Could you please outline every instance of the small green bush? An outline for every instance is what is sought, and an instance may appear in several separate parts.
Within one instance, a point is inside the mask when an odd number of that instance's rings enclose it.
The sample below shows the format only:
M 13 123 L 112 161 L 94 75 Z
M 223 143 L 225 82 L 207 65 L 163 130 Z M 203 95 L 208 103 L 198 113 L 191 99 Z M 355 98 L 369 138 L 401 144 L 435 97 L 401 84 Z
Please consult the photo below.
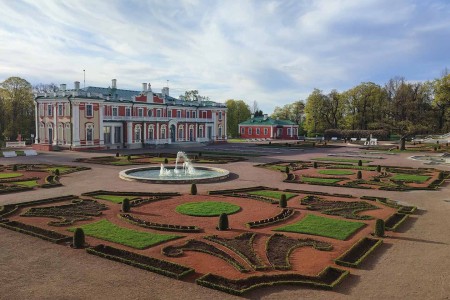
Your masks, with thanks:
M 377 165 L 377 172 L 381 172 L 381 166 L 379 165 Z
M 55 169 L 54 171 L 54 175 L 56 176 L 60 176 L 60 170 L 59 169 Z
M 196 195 L 197 193 L 197 187 L 195 183 L 194 183 L 192 184 L 191 185 L 191 195 Z
M 222 213 L 219 217 L 219 218 L 218 230 L 222 230 L 221 231 L 229 229 L 228 215 L 226 213 Z
M 359 160 L 358 162 L 358 166 L 362 166 L 362 160 Z
M 378 237 L 382 237 L 384 236 L 385 228 L 385 224 L 384 220 L 380 219 L 377 219 L 376 222 L 375 226 L 375 230 L 374 235 Z
M 166 157 L 164 160 L 164 164 L 168 164 L 168 159 Z
M 126 212 L 125 213 L 130 211 L 130 200 L 127 198 L 125 198 L 122 202 L 122 212 Z
M 357 173 L 357 179 L 362 179 L 362 172 L 359 170 Z
M 202 157 L 202 152 L 199 152 L 198 155 L 200 157 Z
M 441 170 L 441 172 L 439 172 L 438 179 L 440 180 L 444 180 L 444 174 Z
M 129 155 L 127 155 L 127 160 L 130 161 L 131 160 L 131 156 Z
M 115 156 L 117 157 L 121 157 L 120 156 L 119 152 L 116 152 Z
M 282 208 L 286 208 L 287 204 L 287 199 L 286 194 L 282 194 L 279 202 L 279 206 Z
M 285 169 L 285 173 L 289 174 L 290 172 L 289 166 L 286 166 Z
M 317 162 L 313 162 L 313 168 L 317 168 L 318 167 L 318 163 Z
M 76 229 L 73 236 L 73 247 L 77 249 L 83 248 L 85 244 L 85 236 L 84 232 L 82 228 L 76 228 Z
M 17 171 L 18 169 L 17 165 L 13 165 L 12 170 L 13 171 Z

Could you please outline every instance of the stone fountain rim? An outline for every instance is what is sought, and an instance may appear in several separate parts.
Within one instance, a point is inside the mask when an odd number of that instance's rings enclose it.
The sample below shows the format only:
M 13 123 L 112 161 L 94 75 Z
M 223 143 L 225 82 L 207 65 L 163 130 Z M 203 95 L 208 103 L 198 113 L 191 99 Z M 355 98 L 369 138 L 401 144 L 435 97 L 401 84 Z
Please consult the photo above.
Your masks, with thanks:
M 226 179 L 230 176 L 230 172 L 224 169 L 213 167 L 199 166 L 195 166 L 195 169 L 200 170 L 210 170 L 215 171 L 219 173 L 219 175 L 211 177 L 205 178 L 198 178 L 194 179 L 184 178 L 173 178 L 161 180 L 161 179 L 144 178 L 130 175 L 127 173 L 131 173 L 137 171 L 156 170 L 160 170 L 160 167 L 156 166 L 149 167 L 140 167 L 128 169 L 119 172 L 119 178 L 130 181 L 135 181 L 148 183 L 165 184 L 202 183 L 214 182 L 221 181 Z M 169 166 L 169 169 L 173 168 Z

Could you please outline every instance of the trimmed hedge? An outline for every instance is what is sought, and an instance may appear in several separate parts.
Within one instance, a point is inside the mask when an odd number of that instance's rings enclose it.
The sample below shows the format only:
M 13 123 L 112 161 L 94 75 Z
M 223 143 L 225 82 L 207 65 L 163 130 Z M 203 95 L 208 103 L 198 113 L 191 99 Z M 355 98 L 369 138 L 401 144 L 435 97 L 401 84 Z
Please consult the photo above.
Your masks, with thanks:
M 316 276 L 311 276 L 296 274 L 284 274 L 270 275 L 254 276 L 243 279 L 234 280 L 209 273 L 197 279 L 196 284 L 221 291 L 238 296 L 258 287 L 280 285 L 300 285 L 330 290 L 334 288 L 338 284 L 350 273 L 344 270 L 332 267 L 328 267 Z
M 371 253 L 383 243 L 383 239 L 375 239 L 367 237 L 364 237 L 356 243 L 348 250 L 336 259 L 335 258 L 335 263 L 342 266 L 356 268 L 365 260 L 367 256 Z
M 0 227 L 2 227 L 22 233 L 30 235 L 45 240 L 55 243 L 59 243 L 70 242 L 72 239 L 72 237 L 49 230 L 15 221 L 8 221 L 4 222 L 0 222 Z
M 119 216 L 125 220 L 133 224 L 141 227 L 164 231 L 183 232 L 200 232 L 202 229 L 196 226 L 191 226 L 177 225 L 167 224 L 155 223 L 142 220 L 133 216 L 129 214 L 120 214 Z
M 101 244 L 95 247 L 86 249 L 88 253 L 111 260 L 120 262 L 135 267 L 149 271 L 172 278 L 179 279 L 184 277 L 194 272 L 194 269 L 177 264 L 167 261 L 147 256 L 142 255 L 108 246 Z
M 396 213 L 393 214 L 393 215 L 388 218 L 385 222 L 385 230 L 390 231 L 394 231 L 408 218 L 408 214 Z
M 269 226 L 286 220 L 292 216 L 294 215 L 295 211 L 292 209 L 283 209 L 282 212 L 273 217 L 267 219 L 263 219 L 246 223 L 246 227 L 251 228 L 258 228 L 266 226 Z
M 339 139 L 362 138 L 366 138 L 370 136 L 371 135 L 379 140 L 388 140 L 389 138 L 389 132 L 385 130 L 348 130 L 332 129 L 329 129 L 325 130 L 324 135 L 326 139 L 331 139 L 332 137 L 336 137 Z
M 220 195 L 238 193 L 242 193 L 251 191 L 262 190 L 279 190 L 275 188 L 273 188 L 262 186 L 256 186 L 254 187 L 245 188 L 233 189 L 217 190 L 208 192 L 209 195 Z

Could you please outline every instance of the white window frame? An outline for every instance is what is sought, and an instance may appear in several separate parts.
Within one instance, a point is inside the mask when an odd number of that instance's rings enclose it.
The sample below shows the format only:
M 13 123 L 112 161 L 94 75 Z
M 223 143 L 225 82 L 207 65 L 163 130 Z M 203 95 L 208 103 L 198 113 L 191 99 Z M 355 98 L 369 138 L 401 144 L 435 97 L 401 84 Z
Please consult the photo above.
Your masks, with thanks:
M 221 121 L 222 119 L 222 111 L 219 111 L 219 113 L 218 120 Z
M 64 116 L 64 104 L 58 104 L 58 116 Z
M 156 117 L 159 118 L 161 117 L 161 109 L 157 109 L 156 112 Z
M 53 105 L 51 104 L 47 104 L 47 116 L 53 116 Z
M 92 117 L 94 116 L 93 105 L 94 104 L 86 104 L 85 113 L 86 117 Z M 89 106 L 90 108 L 90 115 L 89 112 Z
M 268 129 L 266 128 L 264 128 L 264 135 L 267 135 L 268 133 Z
M 138 117 L 143 117 L 143 108 L 138 108 Z
M 252 128 L 250 127 L 248 127 L 248 134 L 251 135 L 252 135 Z
M 256 135 L 260 135 L 260 128 L 256 128 Z
M 112 107 L 112 115 L 113 117 L 117 117 L 118 115 L 118 107 Z
M 176 116 L 179 120 L 181 117 L 181 110 L 177 110 L 177 115 Z
M 125 116 L 127 117 L 131 117 L 131 108 L 130 107 L 126 107 L 125 110 Z
M 85 135 L 86 143 L 89 144 L 93 144 L 94 140 L 94 125 L 90 123 L 87 123 L 85 126 L 86 133 L 85 131 L 86 137 Z M 87 138 L 89 137 L 89 131 L 91 132 L 91 136 L 90 134 L 91 139 Z

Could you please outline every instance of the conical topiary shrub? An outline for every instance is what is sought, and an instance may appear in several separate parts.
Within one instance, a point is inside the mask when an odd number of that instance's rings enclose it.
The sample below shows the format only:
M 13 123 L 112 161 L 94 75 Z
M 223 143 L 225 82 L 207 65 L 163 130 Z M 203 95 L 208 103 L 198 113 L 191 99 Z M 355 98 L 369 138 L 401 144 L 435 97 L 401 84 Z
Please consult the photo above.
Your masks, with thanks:
M 376 222 L 375 226 L 375 230 L 374 235 L 378 237 L 383 237 L 385 232 L 385 224 L 384 220 L 380 219 L 377 219 Z
M 130 161 L 131 161 L 131 156 L 129 155 L 127 155 L 127 160 Z
M 358 166 L 362 166 L 362 160 L 359 160 L 358 162 Z
M 318 163 L 317 162 L 313 162 L 313 168 L 317 168 L 318 167 Z
M 379 165 L 377 165 L 377 172 L 381 172 L 381 166 Z
M 438 179 L 440 180 L 444 180 L 444 174 L 441 170 L 441 172 L 439 172 Z
M 226 213 L 222 213 L 219 218 L 219 222 L 218 227 L 217 229 L 222 231 L 225 230 L 229 229 L 228 215 Z
M 164 160 L 164 164 L 168 164 L 168 159 L 166 157 Z
M 282 208 L 286 208 L 287 204 L 287 199 L 286 194 L 282 194 L 279 202 L 279 206 Z
M 59 169 L 55 169 L 54 174 L 56 176 L 60 176 L 60 170 Z
M 13 171 L 17 171 L 18 169 L 17 165 L 13 165 L 12 170 Z
M 121 156 L 120 155 L 118 151 L 115 156 L 117 157 Z
M 73 248 L 75 248 L 79 249 L 84 247 L 85 243 L 85 236 L 84 232 L 82 228 L 76 228 L 76 229 L 73 236 Z
M 126 212 L 125 213 L 130 211 L 130 202 L 128 198 L 125 198 L 122 202 L 122 212 Z
M 357 179 L 362 179 L 362 173 L 363 172 L 359 171 L 357 173 Z
M 197 188 L 195 183 L 194 183 L 192 184 L 191 185 L 191 195 L 196 195 L 197 193 Z
M 289 166 L 286 166 L 285 169 L 285 173 L 289 174 L 290 172 Z

